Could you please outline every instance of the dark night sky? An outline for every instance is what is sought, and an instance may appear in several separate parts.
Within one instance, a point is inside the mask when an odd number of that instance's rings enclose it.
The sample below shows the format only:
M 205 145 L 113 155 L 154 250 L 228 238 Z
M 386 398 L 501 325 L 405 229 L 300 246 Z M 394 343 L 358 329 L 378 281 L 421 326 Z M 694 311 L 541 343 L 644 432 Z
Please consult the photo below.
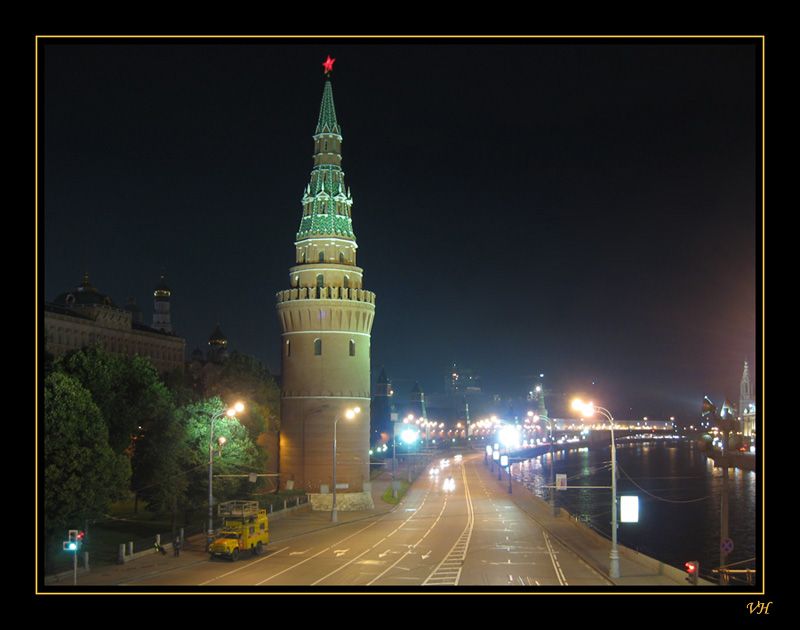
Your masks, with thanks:
M 485 391 L 522 396 L 536 375 L 545 372 L 552 415 L 560 414 L 562 395 L 591 390 L 594 401 L 621 418 L 668 415 L 696 416 L 703 396 L 736 401 L 744 357 L 756 362 L 760 277 L 761 40 L 586 39 L 358 40 L 330 39 L 125 40 L 40 39 L 39 78 L 41 293 L 46 301 L 77 285 L 86 270 L 93 284 L 121 305 L 134 296 L 150 322 L 152 292 L 163 268 L 172 292 L 172 325 L 187 342 L 187 354 L 205 344 L 218 322 L 234 350 L 254 355 L 278 374 L 280 338 L 274 295 L 288 286 L 303 193 L 312 167 L 312 142 L 323 86 L 323 60 L 334 56 L 333 91 L 343 135 L 343 168 L 354 199 L 353 218 L 365 286 L 378 294 L 372 341 L 373 382 L 384 365 L 401 399 L 418 379 L 425 392 L 442 392 L 444 368 L 453 363 L 479 369 Z

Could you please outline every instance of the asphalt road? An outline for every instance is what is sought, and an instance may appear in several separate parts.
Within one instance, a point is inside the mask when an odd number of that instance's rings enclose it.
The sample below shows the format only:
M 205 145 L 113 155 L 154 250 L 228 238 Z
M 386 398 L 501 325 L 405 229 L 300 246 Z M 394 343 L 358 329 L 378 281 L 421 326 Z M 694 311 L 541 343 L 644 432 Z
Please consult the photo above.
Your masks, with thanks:
M 519 505 L 520 490 L 509 494 L 507 477 L 485 466 L 481 455 L 473 455 L 452 463 L 437 474 L 430 474 L 430 468 L 421 474 L 398 506 L 361 517 L 341 512 L 339 524 L 326 523 L 326 515 L 310 513 L 282 517 L 271 523 L 271 542 L 266 553 L 258 557 L 245 556 L 236 563 L 210 559 L 198 543 L 196 550 L 187 544 L 180 558 L 149 556 L 119 568 L 87 574 L 79 578 L 79 585 L 108 583 L 138 591 L 179 591 L 184 588 L 218 591 L 253 590 L 298 592 L 353 591 L 460 590 L 466 588 L 603 587 L 611 584 L 602 573 L 564 545 Z M 444 486 L 448 476 L 453 480 L 450 489 Z

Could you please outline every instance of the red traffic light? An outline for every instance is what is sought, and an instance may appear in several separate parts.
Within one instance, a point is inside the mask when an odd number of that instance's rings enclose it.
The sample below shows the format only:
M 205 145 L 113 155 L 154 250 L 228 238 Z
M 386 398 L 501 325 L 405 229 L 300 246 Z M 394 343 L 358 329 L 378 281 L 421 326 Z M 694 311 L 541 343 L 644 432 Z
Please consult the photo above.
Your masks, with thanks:
M 698 582 L 699 566 L 699 562 L 695 561 L 689 561 L 685 563 L 687 574 L 686 580 L 691 584 L 695 586 Z
M 63 543 L 64 550 L 71 551 L 75 551 L 79 549 L 82 545 L 85 533 L 77 530 L 69 530 L 68 535 L 68 540 Z

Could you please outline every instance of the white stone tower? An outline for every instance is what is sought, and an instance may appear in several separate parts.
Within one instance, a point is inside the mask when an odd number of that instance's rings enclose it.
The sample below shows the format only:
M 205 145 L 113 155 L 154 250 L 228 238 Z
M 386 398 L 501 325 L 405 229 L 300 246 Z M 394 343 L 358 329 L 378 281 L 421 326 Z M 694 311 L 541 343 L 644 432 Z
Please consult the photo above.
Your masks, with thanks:
M 162 274 L 160 283 L 154 291 L 154 307 L 152 328 L 168 333 L 172 332 L 170 313 L 170 301 L 171 293 L 169 288 L 166 283 Z
M 362 269 L 356 266 L 356 243 L 351 220 L 352 199 L 345 185 L 341 162 L 341 135 L 335 112 L 328 59 L 318 125 L 314 137 L 314 163 L 309 182 L 302 199 L 302 216 L 295 244 L 295 264 L 289 271 L 290 288 L 277 293 L 277 310 L 282 332 L 281 415 L 280 460 L 281 487 L 304 488 L 311 494 L 316 506 L 323 510 L 334 489 L 335 474 L 338 510 L 359 509 L 372 506 L 369 489 L 370 391 L 370 340 L 375 308 L 375 295 L 362 287 Z M 352 420 L 343 415 L 354 407 L 361 409 Z M 334 429 L 336 433 L 336 463 L 334 467 Z

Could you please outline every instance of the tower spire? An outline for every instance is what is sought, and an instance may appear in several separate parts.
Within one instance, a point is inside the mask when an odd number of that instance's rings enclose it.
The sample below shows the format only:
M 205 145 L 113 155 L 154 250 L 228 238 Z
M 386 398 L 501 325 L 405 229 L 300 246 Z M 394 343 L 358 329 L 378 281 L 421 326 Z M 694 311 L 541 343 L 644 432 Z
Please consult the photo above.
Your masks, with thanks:
M 309 182 L 302 201 L 304 209 L 297 235 L 297 240 L 315 236 L 334 236 L 352 239 L 354 244 L 355 238 L 352 227 L 351 212 L 352 200 L 349 190 L 345 187 L 341 153 L 342 137 L 336 114 L 330 78 L 327 72 L 320 108 L 319 116 L 314 136 L 314 164 Z
M 316 132 L 316 134 L 328 133 L 340 135 L 340 129 L 337 121 L 333 97 L 332 83 L 328 77 L 325 83 Z

